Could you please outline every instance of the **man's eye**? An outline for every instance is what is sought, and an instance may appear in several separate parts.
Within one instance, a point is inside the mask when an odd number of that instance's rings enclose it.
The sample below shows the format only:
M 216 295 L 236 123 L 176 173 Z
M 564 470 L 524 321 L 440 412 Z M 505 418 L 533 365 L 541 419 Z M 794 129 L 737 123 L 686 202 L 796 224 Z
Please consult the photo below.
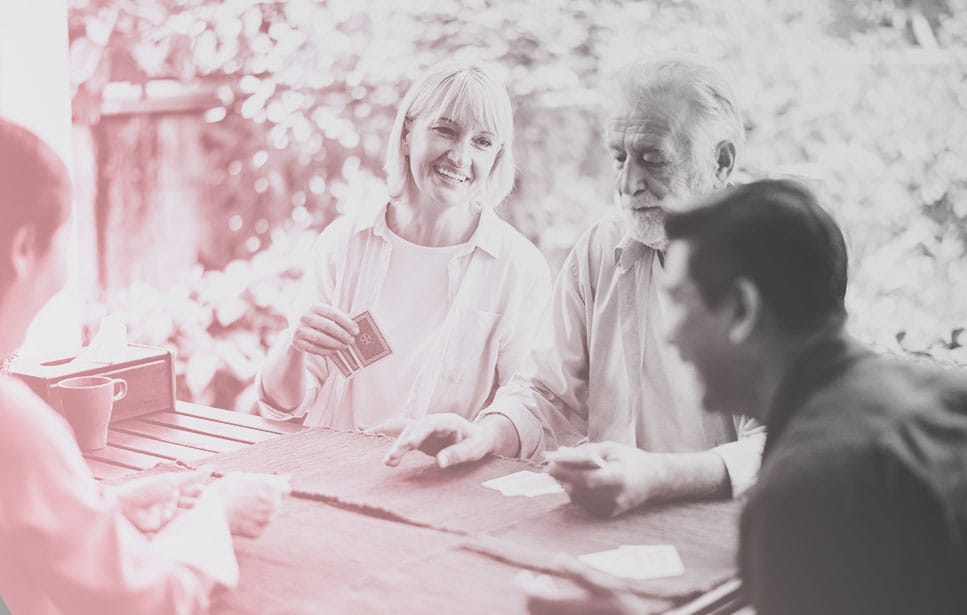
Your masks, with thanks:
M 613 160 L 616 164 L 620 165 L 624 163 L 626 159 L 626 155 L 621 152 L 612 152 L 612 156 Z

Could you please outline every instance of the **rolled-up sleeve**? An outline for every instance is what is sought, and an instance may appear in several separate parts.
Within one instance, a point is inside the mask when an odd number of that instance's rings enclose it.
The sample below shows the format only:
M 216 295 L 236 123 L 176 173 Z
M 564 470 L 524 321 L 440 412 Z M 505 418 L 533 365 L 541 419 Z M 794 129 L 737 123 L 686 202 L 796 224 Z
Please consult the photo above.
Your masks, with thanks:
M 710 449 L 723 459 L 730 479 L 733 497 L 739 497 L 745 493 L 755 484 L 761 464 L 762 454 L 766 438 L 766 432 L 765 427 L 754 420 L 744 416 L 736 415 L 735 420 L 736 426 L 737 440 L 720 445 Z
M 13 437 L 0 437 L 3 462 L 0 466 L 0 482 L 4 495 L 0 510 L 0 534 L 6 551 L 0 569 L 6 580 L 21 580 L 6 587 L 4 598 L 13 612 L 46 612 L 45 603 L 55 605 L 58 612 L 85 613 L 198 613 L 207 612 L 210 591 L 215 584 L 234 586 L 238 580 L 238 568 L 225 514 L 218 502 L 203 503 L 180 516 L 150 541 L 125 518 L 113 493 L 94 482 L 74 442 L 67 425 L 38 399 L 15 391 L 15 402 L 24 406 L 13 418 L 16 424 L 0 424 L 0 429 Z M 9 400 L 0 390 L 0 409 Z
M 337 220 L 324 230 L 313 242 L 297 295 L 287 312 L 288 328 L 280 333 L 280 338 L 290 335 L 304 313 L 316 302 L 333 303 L 335 281 L 335 269 L 341 265 L 334 260 L 344 258 L 347 227 L 347 220 Z M 315 403 L 322 385 L 329 377 L 328 361 L 320 357 L 306 357 L 305 390 L 301 403 L 295 408 L 283 408 L 277 405 L 264 387 L 261 368 L 256 376 L 256 388 L 259 412 L 263 417 L 276 420 L 285 420 L 305 416 Z
M 586 305 L 578 281 L 575 251 L 571 251 L 554 285 L 549 307 L 541 312 L 534 327 L 536 332 L 533 349 L 523 367 L 503 386 L 498 390 L 492 403 L 481 415 L 501 414 L 513 423 L 520 439 L 520 457 L 531 458 L 556 445 L 561 434 L 575 432 L 571 425 L 575 420 L 586 425 L 587 413 L 588 364 L 586 320 Z
M 270 395 L 264 389 L 261 370 L 256 375 L 256 388 L 258 395 L 257 399 L 259 412 L 264 418 L 283 421 L 295 418 L 304 417 L 315 404 L 322 384 L 328 377 L 328 366 L 324 360 L 312 361 L 307 360 L 305 383 L 305 388 L 301 403 L 295 409 L 285 409 L 275 404 Z

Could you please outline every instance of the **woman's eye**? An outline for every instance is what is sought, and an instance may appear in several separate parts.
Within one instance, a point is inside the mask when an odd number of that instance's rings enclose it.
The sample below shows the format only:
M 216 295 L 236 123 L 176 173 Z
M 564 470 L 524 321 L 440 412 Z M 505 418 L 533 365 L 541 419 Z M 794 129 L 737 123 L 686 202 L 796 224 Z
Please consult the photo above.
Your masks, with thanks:
M 481 137 L 475 140 L 478 146 L 484 148 L 488 148 L 493 145 L 493 141 L 486 137 Z
M 456 131 L 452 128 L 447 126 L 436 126 L 432 129 L 438 134 L 449 137 L 454 135 Z

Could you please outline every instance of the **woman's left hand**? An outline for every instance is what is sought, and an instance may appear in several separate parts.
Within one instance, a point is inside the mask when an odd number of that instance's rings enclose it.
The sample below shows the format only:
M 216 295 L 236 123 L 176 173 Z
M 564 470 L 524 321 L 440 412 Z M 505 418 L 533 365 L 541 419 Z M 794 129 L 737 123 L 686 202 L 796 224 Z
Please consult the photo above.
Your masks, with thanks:
M 123 513 L 133 525 L 143 532 L 151 532 L 159 530 L 173 518 L 179 508 L 189 508 L 194 505 L 194 501 L 202 492 L 211 472 L 210 466 L 206 466 L 193 471 L 162 474 L 135 479 L 114 488 Z

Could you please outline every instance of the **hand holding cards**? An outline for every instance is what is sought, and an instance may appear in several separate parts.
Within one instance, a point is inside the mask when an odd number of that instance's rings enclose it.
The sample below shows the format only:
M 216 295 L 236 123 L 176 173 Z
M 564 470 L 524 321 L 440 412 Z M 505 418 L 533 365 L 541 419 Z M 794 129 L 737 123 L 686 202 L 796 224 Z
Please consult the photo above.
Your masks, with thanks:
M 370 313 L 366 311 L 352 319 L 360 331 L 355 337 L 347 349 L 337 351 L 330 355 L 331 360 L 343 375 L 347 378 L 363 368 L 391 354 L 392 351 L 383 334 Z

